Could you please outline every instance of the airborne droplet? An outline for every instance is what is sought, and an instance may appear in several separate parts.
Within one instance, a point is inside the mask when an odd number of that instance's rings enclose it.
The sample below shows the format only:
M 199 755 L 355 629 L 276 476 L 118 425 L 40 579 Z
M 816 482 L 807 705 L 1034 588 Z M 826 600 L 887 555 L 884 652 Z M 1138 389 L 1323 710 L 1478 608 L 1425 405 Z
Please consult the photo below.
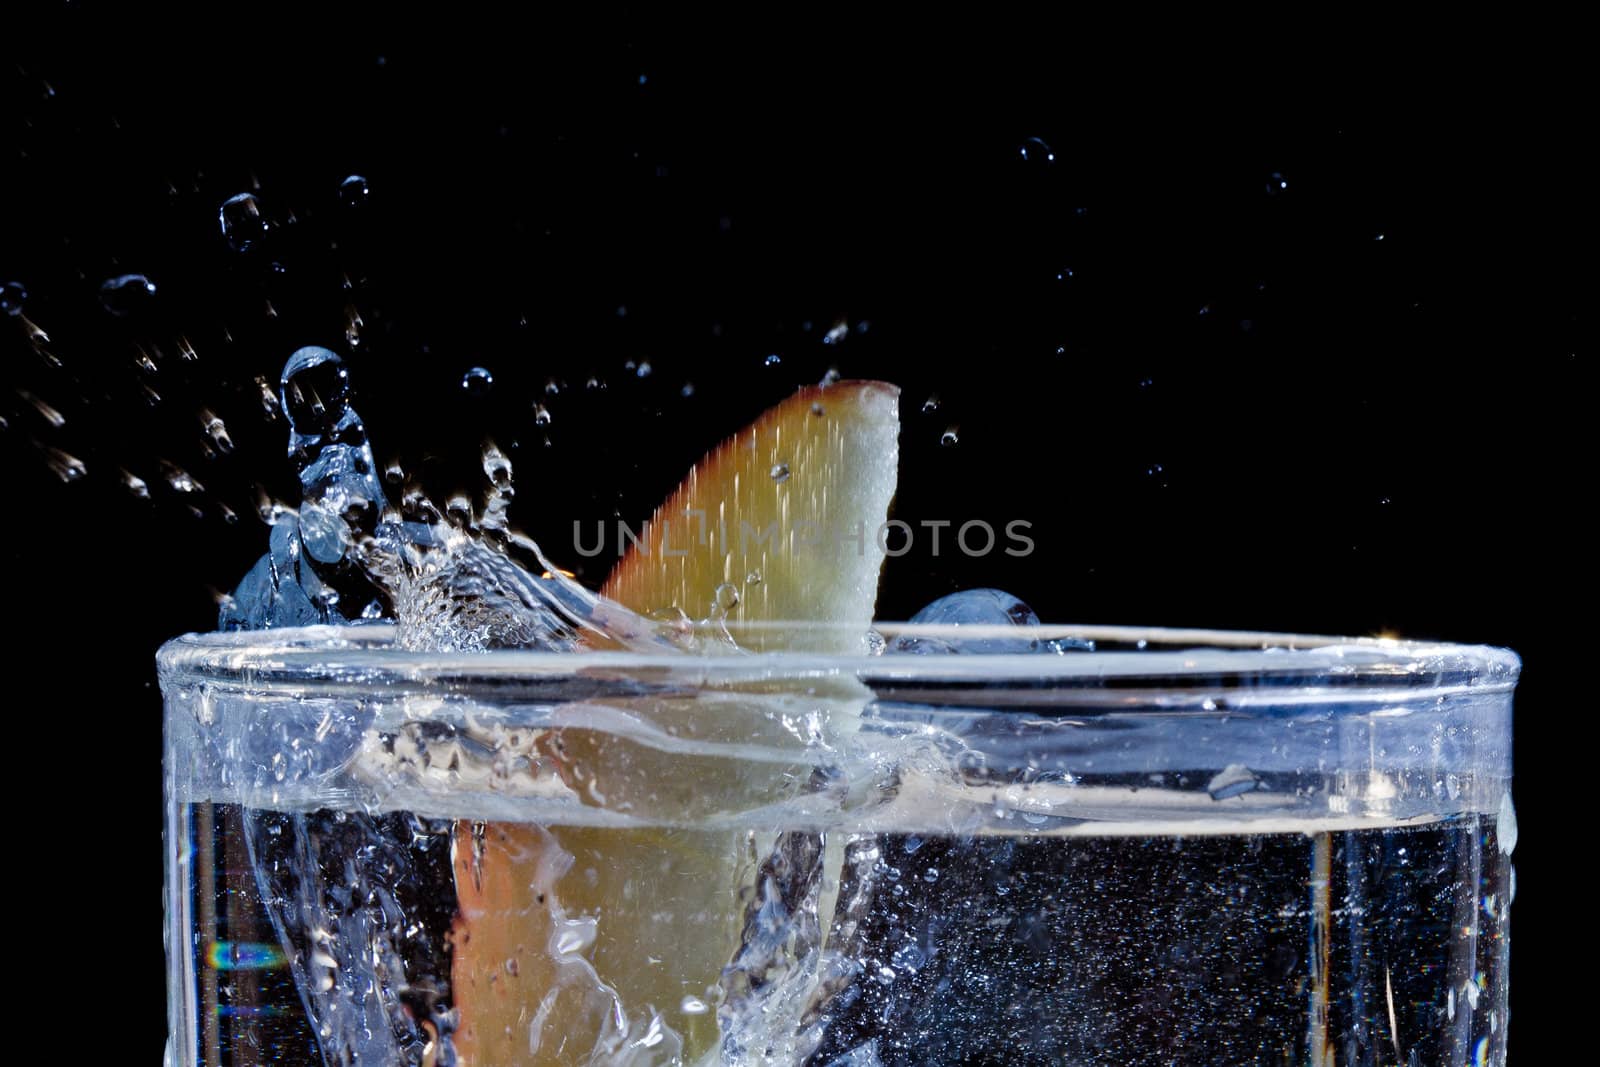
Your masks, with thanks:
M 202 409 L 199 415 L 200 420 L 205 431 L 217 449 L 224 454 L 232 452 L 234 446 L 222 419 L 208 409 Z
M 26 288 L 20 282 L 11 281 L 0 284 L 0 313 L 14 316 L 20 315 L 28 296 Z
M 1037 137 L 1030 137 L 1023 141 L 1018 150 L 1019 159 L 1031 170 L 1040 170 L 1055 162 L 1055 155 L 1052 148 L 1043 140 Z
M 357 207 L 367 202 L 370 192 L 367 180 L 359 175 L 350 175 L 341 182 L 339 189 L 339 196 L 342 203 L 348 207 Z
M 774 465 L 769 472 L 771 478 L 776 482 L 782 483 L 788 480 L 791 474 L 790 468 L 787 463 L 780 462 Z
M 464 374 L 461 380 L 461 387 L 470 397 L 479 398 L 487 395 L 494 383 L 493 375 L 488 369 L 481 367 L 473 367 Z
M 156 294 L 157 286 L 143 274 L 125 274 L 108 279 L 100 286 L 100 301 L 105 310 L 117 317 L 124 317 L 132 314 Z
M 222 234 L 232 248 L 241 252 L 249 250 L 268 228 L 267 220 L 262 216 L 258 200 L 252 193 L 244 192 L 231 197 L 222 204 L 219 210 L 219 223 Z
M 46 463 L 53 473 L 64 482 L 76 482 L 87 475 L 86 465 L 76 457 L 59 449 L 48 447 L 45 451 Z

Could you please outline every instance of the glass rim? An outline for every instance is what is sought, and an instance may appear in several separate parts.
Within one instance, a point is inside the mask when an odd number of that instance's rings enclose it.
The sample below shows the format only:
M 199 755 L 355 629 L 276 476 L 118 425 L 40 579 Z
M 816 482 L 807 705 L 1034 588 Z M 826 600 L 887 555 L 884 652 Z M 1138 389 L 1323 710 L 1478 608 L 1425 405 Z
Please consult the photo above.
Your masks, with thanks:
M 810 679 L 849 676 L 873 686 L 920 693 L 924 688 L 992 691 L 1009 687 L 1042 692 L 1123 690 L 1190 694 L 1226 693 L 1234 706 L 1250 703 L 1249 691 L 1263 689 L 1262 703 L 1405 699 L 1470 691 L 1481 694 L 1512 691 L 1520 674 L 1520 658 L 1507 648 L 1392 639 L 1220 630 L 1062 625 L 1029 627 L 876 623 L 871 628 L 887 638 L 1050 640 L 1073 638 L 1095 642 L 1094 650 L 1069 649 L 1058 654 L 1034 652 L 979 652 L 953 655 L 871 654 L 861 629 L 814 623 L 739 624 L 741 636 L 763 631 L 861 639 L 862 652 L 855 654 L 798 650 L 738 652 L 501 649 L 479 652 L 416 652 L 396 646 L 393 623 L 375 623 L 186 634 L 170 640 L 156 654 L 162 685 L 236 685 L 261 690 L 415 693 L 502 691 L 523 682 L 536 687 L 575 680 L 599 684 L 735 684 L 787 678 Z

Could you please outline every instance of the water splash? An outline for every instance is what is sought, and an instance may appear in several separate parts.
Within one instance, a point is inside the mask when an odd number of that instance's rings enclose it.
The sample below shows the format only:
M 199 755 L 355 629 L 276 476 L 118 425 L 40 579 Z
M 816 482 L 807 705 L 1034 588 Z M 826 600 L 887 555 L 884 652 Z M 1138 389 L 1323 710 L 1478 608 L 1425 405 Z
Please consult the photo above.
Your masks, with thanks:
M 297 509 L 271 508 L 271 546 L 221 608 L 222 629 L 252 629 L 387 618 L 397 623 L 399 644 L 413 650 L 471 651 L 511 647 L 568 651 L 584 633 L 589 644 L 601 647 L 677 647 L 681 641 L 653 623 L 591 593 L 551 563 L 535 543 L 511 529 L 508 512 L 515 493 L 511 460 L 494 444 L 486 445 L 481 463 L 489 488 L 481 510 L 465 494 L 450 498 L 443 512 L 392 463 L 383 475 L 403 487 L 398 506 L 388 500 L 364 424 L 352 404 L 348 368 L 340 356 L 326 348 L 311 346 L 297 350 L 285 365 L 280 382 L 280 405 L 289 425 L 288 453 L 298 472 L 302 499 Z

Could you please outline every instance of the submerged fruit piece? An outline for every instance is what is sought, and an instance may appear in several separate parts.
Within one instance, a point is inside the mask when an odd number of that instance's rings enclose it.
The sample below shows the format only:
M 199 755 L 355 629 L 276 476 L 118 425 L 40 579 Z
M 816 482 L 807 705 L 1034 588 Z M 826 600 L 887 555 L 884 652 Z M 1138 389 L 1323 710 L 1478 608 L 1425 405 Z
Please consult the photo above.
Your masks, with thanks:
M 777 852 L 771 836 L 703 825 L 811 791 L 812 746 L 851 730 L 863 695 L 854 679 L 809 679 L 807 693 L 773 692 L 771 685 L 666 697 L 640 696 L 556 707 L 538 745 L 583 803 L 642 821 L 679 819 L 679 827 L 542 826 L 516 823 L 457 824 L 455 870 L 460 911 L 453 933 L 452 995 L 460 1018 L 454 1041 L 461 1067 L 500 1067 L 505 1064 L 694 1063 L 716 1052 L 725 970 L 739 972 L 738 996 L 750 999 L 749 957 L 788 967 L 808 949 L 799 936 L 757 954 L 741 943 L 765 898 L 755 882 Z M 870 625 L 883 553 L 878 537 L 896 482 L 898 390 L 880 382 L 844 382 L 802 390 L 708 455 L 663 506 L 604 587 L 605 595 L 640 613 L 671 611 L 721 621 L 742 648 L 859 652 Z M 760 746 L 768 759 L 740 758 Z M 821 878 L 821 862 L 806 877 Z
M 601 592 L 638 612 L 682 611 L 688 618 L 722 620 L 741 647 L 754 651 L 788 648 L 857 653 L 872 616 L 885 549 L 879 535 L 897 482 L 898 388 L 878 382 L 844 381 L 801 390 L 709 454 L 656 512 L 640 540 L 614 570 Z M 802 624 L 774 629 L 770 623 Z

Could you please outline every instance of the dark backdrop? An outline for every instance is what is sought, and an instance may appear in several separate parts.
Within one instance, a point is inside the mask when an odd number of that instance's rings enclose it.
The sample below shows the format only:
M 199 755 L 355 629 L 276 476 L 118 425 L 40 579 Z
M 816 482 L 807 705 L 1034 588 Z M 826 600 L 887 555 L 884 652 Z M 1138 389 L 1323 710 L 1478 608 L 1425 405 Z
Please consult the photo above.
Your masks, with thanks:
M 1570 626 L 1588 583 L 1580 502 L 1588 484 L 1593 229 L 1576 153 L 1587 128 L 1560 29 L 1355 27 L 1257 40 L 1228 28 L 1029 24 L 864 26 L 811 11 L 780 26 L 689 23 L 617 9 L 585 22 L 475 22 L 441 9 L 402 27 L 381 12 L 296 10 L 148 15 L 62 4 L 10 15 L 0 87 L 0 280 L 20 315 L 0 315 L 0 451 L 8 484 L 4 552 L 11 625 L 13 807 L 25 898 L 16 968 L 86 985 L 64 994 L 148 1058 L 164 1026 L 156 945 L 159 713 L 150 657 L 164 637 L 213 625 L 215 602 L 265 547 L 259 493 L 293 500 L 283 422 L 268 419 L 256 381 L 307 342 L 344 352 L 380 459 L 399 458 L 438 491 L 471 487 L 479 442 L 492 436 L 518 464 L 517 523 L 570 565 L 572 519 L 643 518 L 700 454 L 766 406 L 830 369 L 904 387 L 900 518 L 1031 520 L 1039 552 L 1025 560 L 916 552 L 888 566 L 879 614 L 903 618 L 937 594 L 972 583 L 1007 587 L 1051 620 L 1399 635 L 1509 645 L 1525 657 L 1516 742 L 1522 834 L 1514 951 L 1516 1045 L 1554 1027 L 1570 884 L 1558 827 L 1579 809 L 1585 742 Z M 217 221 L 222 201 L 248 190 L 261 211 L 248 249 L 232 248 Z M 494 375 L 482 396 L 461 387 L 474 365 Z M 111 294 L 101 284 L 130 273 L 149 279 Z M 205 431 L 211 415 L 224 421 L 231 452 Z

